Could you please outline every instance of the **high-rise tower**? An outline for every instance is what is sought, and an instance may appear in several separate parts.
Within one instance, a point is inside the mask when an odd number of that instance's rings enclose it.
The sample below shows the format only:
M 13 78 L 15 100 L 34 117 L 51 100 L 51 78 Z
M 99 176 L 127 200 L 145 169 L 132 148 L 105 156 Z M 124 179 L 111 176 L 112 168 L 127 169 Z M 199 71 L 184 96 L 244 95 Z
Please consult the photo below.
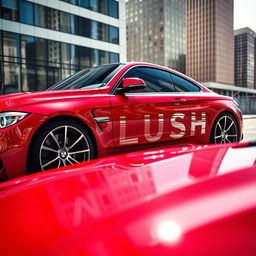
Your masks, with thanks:
M 186 34 L 186 0 L 129 0 L 126 4 L 127 36 L 127 57 L 128 61 L 141 61 L 150 62 L 170 67 L 179 71 L 185 73 Z
M 234 46 L 233 23 L 233 16 L 234 0 L 187 0 L 187 47 L 186 70 L 187 75 L 201 82 L 214 82 L 228 84 L 234 84 Z

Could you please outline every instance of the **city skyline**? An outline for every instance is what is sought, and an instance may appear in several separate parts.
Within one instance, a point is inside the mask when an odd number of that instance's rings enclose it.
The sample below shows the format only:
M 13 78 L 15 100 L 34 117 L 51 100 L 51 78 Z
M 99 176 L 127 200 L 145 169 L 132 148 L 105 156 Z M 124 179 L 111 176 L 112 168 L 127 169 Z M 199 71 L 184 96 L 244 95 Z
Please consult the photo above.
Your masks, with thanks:
M 246 27 L 248 27 L 256 32 L 256 28 L 255 15 L 254 10 L 256 10 L 256 1 L 254 0 L 234 0 L 234 30 Z M 130 0 L 125 0 L 125 2 L 128 2 Z

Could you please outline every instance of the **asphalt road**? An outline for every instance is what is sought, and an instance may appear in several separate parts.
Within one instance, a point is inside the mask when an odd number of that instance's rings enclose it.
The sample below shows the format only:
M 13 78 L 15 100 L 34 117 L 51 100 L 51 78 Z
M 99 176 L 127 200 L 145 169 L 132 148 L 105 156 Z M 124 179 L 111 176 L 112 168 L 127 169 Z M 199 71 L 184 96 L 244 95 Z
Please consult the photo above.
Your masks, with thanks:
M 243 141 L 256 140 L 256 115 L 244 115 L 244 127 L 243 131 L 244 137 Z

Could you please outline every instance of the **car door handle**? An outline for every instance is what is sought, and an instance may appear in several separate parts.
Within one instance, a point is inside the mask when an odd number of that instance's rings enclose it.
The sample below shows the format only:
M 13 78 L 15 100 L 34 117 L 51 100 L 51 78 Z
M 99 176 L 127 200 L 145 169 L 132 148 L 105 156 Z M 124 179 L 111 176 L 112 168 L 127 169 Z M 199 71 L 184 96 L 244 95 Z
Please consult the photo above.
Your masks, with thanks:
M 173 100 L 170 102 L 176 105 L 184 104 L 186 101 L 186 100 L 181 98 L 177 98 Z

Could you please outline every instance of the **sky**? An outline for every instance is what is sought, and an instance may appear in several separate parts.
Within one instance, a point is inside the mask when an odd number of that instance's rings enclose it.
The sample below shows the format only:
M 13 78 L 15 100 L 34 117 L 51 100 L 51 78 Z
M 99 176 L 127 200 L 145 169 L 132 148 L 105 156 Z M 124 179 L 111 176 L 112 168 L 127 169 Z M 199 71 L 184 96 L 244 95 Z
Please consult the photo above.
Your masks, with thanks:
M 256 0 L 234 0 L 234 29 L 240 29 L 238 28 L 248 27 L 255 31 L 256 33 Z

